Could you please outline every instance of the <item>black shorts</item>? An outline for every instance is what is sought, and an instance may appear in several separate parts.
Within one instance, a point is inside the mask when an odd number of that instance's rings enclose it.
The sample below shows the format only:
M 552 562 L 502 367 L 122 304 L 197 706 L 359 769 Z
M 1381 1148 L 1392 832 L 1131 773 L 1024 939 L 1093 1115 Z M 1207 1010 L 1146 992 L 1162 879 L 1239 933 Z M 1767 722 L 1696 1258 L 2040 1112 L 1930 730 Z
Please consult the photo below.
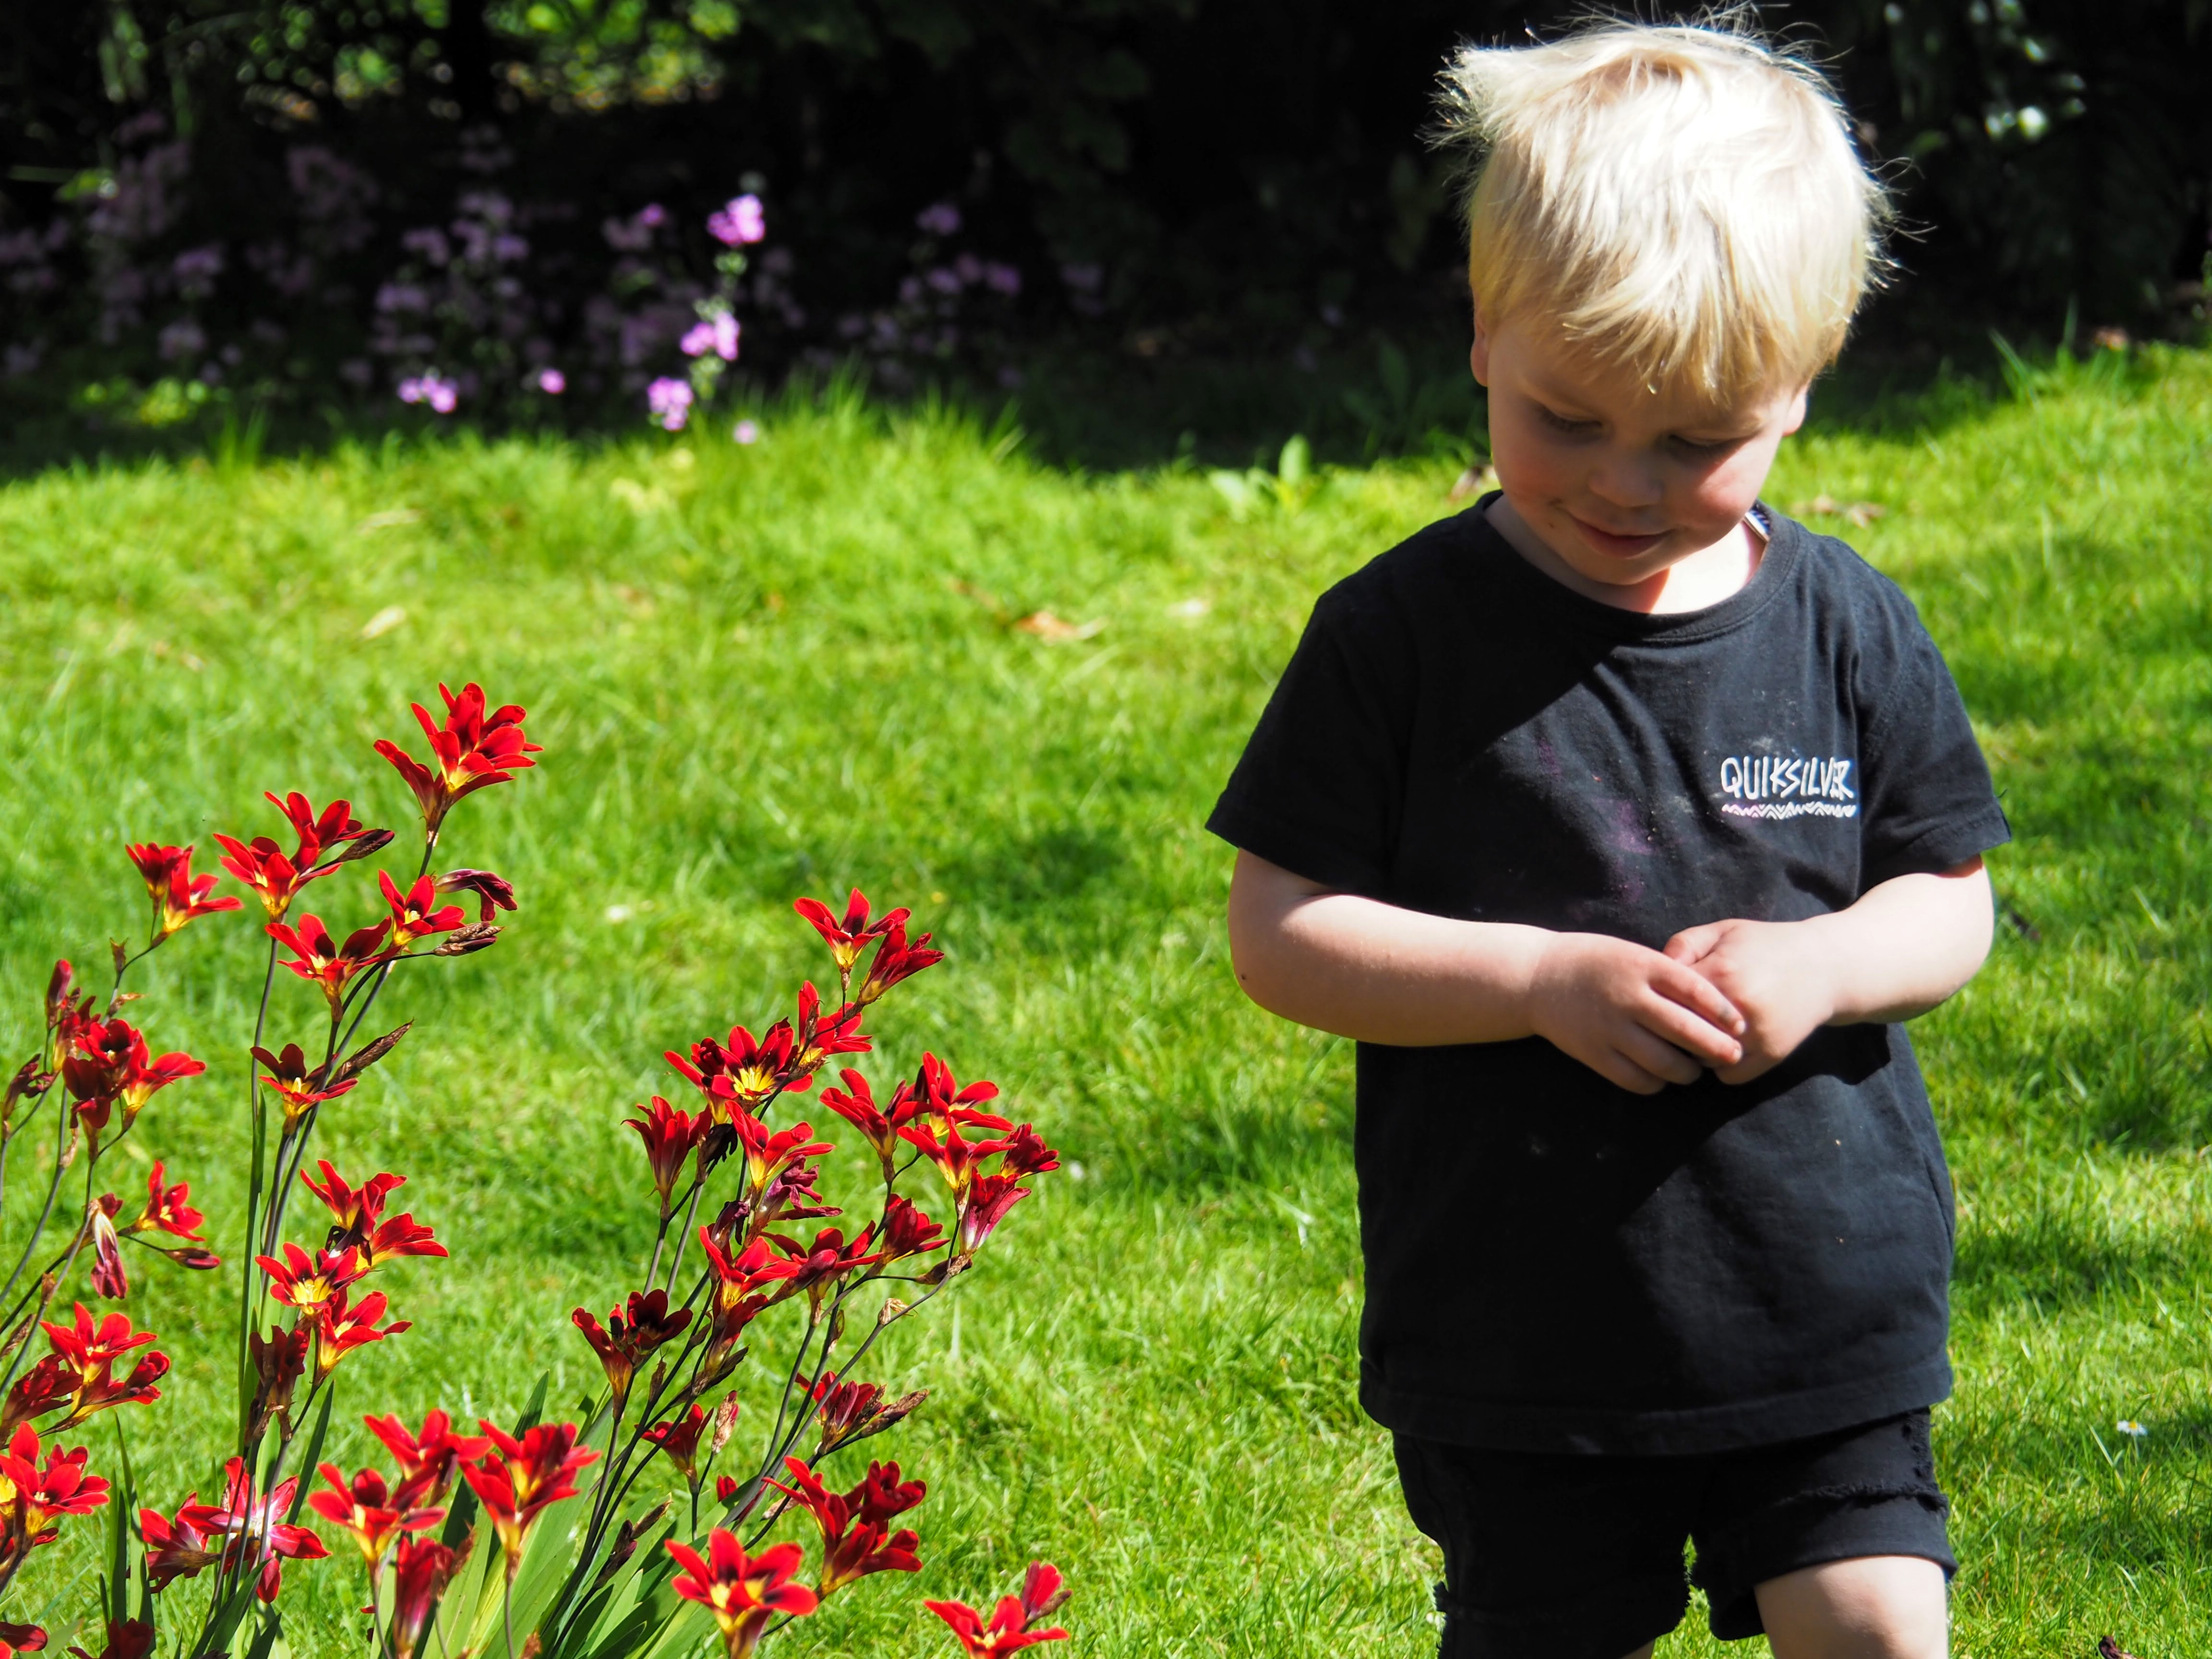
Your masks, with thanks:
M 1507 1453 L 1398 1436 L 1395 1454 L 1412 1519 L 1443 1549 L 1446 1577 L 1436 1596 L 1445 1620 L 1440 1659 L 1619 1659 L 1675 1627 L 1686 1609 L 1690 1583 L 1706 1591 L 1714 1636 L 1729 1641 L 1763 1632 L 1753 1588 L 1762 1581 L 1825 1562 L 1882 1554 L 1925 1558 L 1955 1573 L 1944 1522 L 1948 1504 L 1935 1479 L 1927 1410 L 1802 1441 L 1718 1455 L 1646 1457 Z M 1684 1572 L 1685 1540 L 1695 1543 L 1695 1569 Z

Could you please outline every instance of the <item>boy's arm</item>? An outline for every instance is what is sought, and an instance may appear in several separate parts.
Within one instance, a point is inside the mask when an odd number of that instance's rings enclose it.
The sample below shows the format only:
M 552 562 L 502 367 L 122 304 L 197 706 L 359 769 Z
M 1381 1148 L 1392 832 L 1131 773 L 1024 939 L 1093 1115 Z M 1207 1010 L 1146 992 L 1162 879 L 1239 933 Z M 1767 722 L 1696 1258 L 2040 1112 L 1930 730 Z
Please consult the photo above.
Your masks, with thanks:
M 1771 1069 L 1821 1025 L 1907 1020 L 1942 1003 L 1968 981 L 1984 961 L 1992 940 L 1993 902 L 1989 879 L 1979 856 L 1945 872 L 1907 874 L 1881 883 L 1845 910 L 1786 924 L 1731 919 L 1686 929 L 1667 943 L 1666 955 L 1700 973 L 1724 993 L 1748 1019 L 1741 1060 L 1716 1068 L 1723 1082 L 1745 1082 Z
M 1608 936 L 1444 919 L 1328 889 L 1240 850 L 1228 906 L 1231 951 L 1240 984 L 1256 1003 L 1291 1020 L 1358 1040 L 1401 1046 L 1435 1046 L 1541 1036 L 1622 1087 L 1644 1094 L 1742 1060 L 1743 1017 L 1705 975 L 1662 953 Z

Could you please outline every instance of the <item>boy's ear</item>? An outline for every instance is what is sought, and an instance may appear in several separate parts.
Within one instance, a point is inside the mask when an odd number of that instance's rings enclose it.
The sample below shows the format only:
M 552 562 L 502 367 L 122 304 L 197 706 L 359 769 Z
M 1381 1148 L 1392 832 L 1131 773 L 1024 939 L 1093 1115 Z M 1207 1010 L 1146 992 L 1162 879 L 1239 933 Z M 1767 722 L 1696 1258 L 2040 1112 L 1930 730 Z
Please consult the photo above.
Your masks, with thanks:
M 1808 415 L 1809 393 L 1809 380 L 1797 389 L 1790 403 L 1784 427 L 1784 435 L 1794 434 L 1801 428 Z
M 1479 307 L 1474 312 L 1474 336 L 1469 358 L 1473 376 L 1479 384 L 1487 387 L 1489 381 L 1490 333 Z

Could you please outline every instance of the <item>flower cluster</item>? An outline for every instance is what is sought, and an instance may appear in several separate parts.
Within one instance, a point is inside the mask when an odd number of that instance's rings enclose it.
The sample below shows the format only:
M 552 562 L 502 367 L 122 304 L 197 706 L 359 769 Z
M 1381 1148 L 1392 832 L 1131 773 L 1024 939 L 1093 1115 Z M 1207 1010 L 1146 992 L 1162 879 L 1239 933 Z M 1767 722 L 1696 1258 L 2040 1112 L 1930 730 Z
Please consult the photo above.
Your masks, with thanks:
M 222 871 L 259 902 L 270 945 L 252 1046 L 252 1132 L 238 1378 L 241 1419 L 215 1502 L 192 1492 L 173 1513 L 143 1508 L 117 1572 L 106 1659 L 144 1659 L 155 1642 L 153 1622 L 122 1617 L 125 1579 L 139 1579 L 145 1607 L 179 1579 L 213 1578 L 194 1652 L 228 1651 L 243 1622 L 281 1592 L 285 1563 L 325 1556 L 323 1539 L 297 1522 L 300 1479 L 284 1471 L 307 1405 L 320 1401 L 326 1425 L 333 1375 L 346 1356 L 410 1328 L 364 1280 L 402 1258 L 444 1258 L 447 1248 L 410 1212 L 390 1213 L 402 1176 L 382 1171 L 357 1184 L 321 1158 L 319 1180 L 303 1167 L 317 1116 L 403 1039 L 410 1026 L 357 1043 L 360 1026 L 400 962 L 481 951 L 498 937 L 492 916 L 516 907 L 511 884 L 483 869 L 431 872 L 430 861 L 446 816 L 458 801 L 532 764 L 520 708 L 492 708 L 476 684 L 445 696 L 444 720 L 416 708 L 432 752 L 427 765 L 390 742 L 377 746 L 409 785 L 422 813 L 422 864 L 410 878 L 377 874 L 378 916 L 337 942 L 319 915 L 292 914 L 306 890 L 392 845 L 393 832 L 366 825 L 343 799 L 320 806 L 299 791 L 265 796 L 284 821 L 284 836 L 219 835 Z M 85 1184 L 81 1216 L 0 1322 L 0 1592 L 34 1551 L 58 1537 L 61 1520 L 129 1497 L 130 1485 L 88 1474 L 88 1451 L 46 1443 L 109 1408 L 158 1401 L 171 1361 L 124 1311 L 94 1315 L 80 1301 L 68 1322 L 46 1317 L 58 1290 L 83 1263 L 95 1296 L 120 1299 L 131 1292 L 123 1247 L 143 1247 L 187 1269 L 218 1268 L 189 1184 L 152 1159 L 143 1200 L 100 1191 L 97 1171 L 161 1090 L 204 1073 L 204 1063 L 184 1052 L 159 1053 L 120 1009 L 137 994 L 123 988 L 131 968 L 196 921 L 243 908 L 243 898 L 215 894 L 219 875 L 193 872 L 195 848 L 149 842 L 126 847 L 151 906 L 146 941 L 135 951 L 118 944 L 105 1003 L 64 960 L 47 980 L 41 1047 L 12 1075 L 0 1115 L 0 1141 L 31 1128 L 46 1100 L 55 1097 L 53 1173 L 40 1213 L 0 1299 L 25 1282 L 72 1165 Z M 349 1520 L 385 1528 L 393 1550 L 420 1545 L 455 1464 L 465 1462 L 481 1506 L 501 1525 L 515 1525 L 568 1492 L 546 1470 L 536 1428 L 514 1442 L 453 1438 L 435 1417 L 418 1440 L 391 1424 L 387 1443 L 411 1464 L 395 1491 L 365 1475 L 347 1487 Z M 322 992 L 323 1030 L 309 1043 L 268 1038 L 278 962 Z M 306 1245 L 283 1238 L 289 1200 L 297 1188 L 325 1210 Z M 46 1638 L 35 1626 L 0 1624 L 0 1640 L 10 1651 L 36 1650 Z M 434 1577 L 417 1551 L 400 1572 L 410 1587 Z M 34 1357 L 27 1338 L 42 1329 L 47 1350 Z M 284 1313 L 264 1333 L 263 1314 L 270 1304 Z M 247 1645 L 266 1650 L 273 1623 Z M 272 1140 L 275 1181 L 264 1183 Z
M 833 1476 L 830 1460 L 902 1423 L 927 1399 L 865 1377 L 881 1334 L 957 1285 L 1059 1157 L 989 1080 L 963 1079 L 934 1051 L 881 1096 L 856 1063 L 876 1053 L 872 1012 L 884 998 L 945 957 L 905 909 L 803 898 L 793 908 L 826 947 L 834 979 L 801 984 L 788 1010 L 757 1030 L 738 1023 L 665 1054 L 680 1085 L 633 1113 L 655 1226 L 640 1278 L 571 1316 L 605 1383 L 574 1422 L 543 1418 L 544 1389 L 512 1431 L 486 1418 L 468 1435 L 435 1410 L 416 1430 L 391 1414 L 362 1419 L 391 1460 L 347 1471 L 319 1456 L 347 1358 L 412 1328 L 392 1308 L 386 1270 L 447 1258 L 447 1245 L 398 1201 L 406 1177 L 385 1170 L 359 1178 L 313 1150 L 318 1121 L 409 1035 L 411 1021 L 374 1036 L 362 1028 L 401 964 L 488 949 L 518 901 L 507 880 L 485 869 L 433 867 L 453 808 L 536 764 L 522 708 L 494 705 L 473 683 L 415 710 L 428 757 L 379 741 L 419 811 L 421 860 L 412 871 L 333 879 L 396 842 L 342 800 L 270 793 L 281 834 L 219 836 L 222 872 L 258 902 L 268 953 L 251 1048 L 252 1133 L 235 1381 L 240 1414 L 215 1498 L 142 1507 L 129 1478 L 93 1474 L 88 1449 L 58 1443 L 100 1411 L 158 1401 L 171 1361 L 125 1311 L 47 1318 L 58 1288 L 82 1269 L 95 1297 L 126 1297 L 125 1245 L 152 1250 L 185 1268 L 217 1268 L 190 1184 L 154 1159 L 142 1199 L 101 1190 L 94 1173 L 161 1091 L 206 1071 L 191 1054 L 158 1051 L 122 1012 L 130 967 L 196 922 L 245 907 L 193 868 L 193 847 L 132 843 L 150 906 L 144 945 L 116 948 L 105 1001 L 64 961 L 46 982 L 42 1042 L 8 1082 L 0 1139 L 22 1132 L 52 1100 L 53 1174 L 41 1216 L 0 1300 L 30 1279 L 0 1326 L 0 1594 L 67 1521 L 112 1502 L 119 1516 L 106 1659 L 149 1659 L 174 1583 L 200 1582 L 189 1652 L 267 1651 L 289 1564 L 321 1559 L 343 1537 L 362 1559 L 377 1659 L 489 1651 L 577 1659 L 648 1647 L 686 1602 L 706 1608 L 731 1659 L 863 1580 L 923 1570 L 923 1538 L 912 1522 L 928 1490 L 891 1460 Z M 987 1619 L 960 1602 L 928 1601 L 969 1656 L 996 1656 L 1066 1635 L 1041 1625 L 1062 1598 L 1057 1571 L 1042 1565 Z M 83 1176 L 82 1207 L 58 1254 L 30 1273 L 64 1172 Z M 852 1130 L 860 1204 L 848 1213 L 831 1179 L 837 1144 L 815 1121 Z M 760 239 L 759 204 L 734 201 L 716 233 L 733 251 Z M 349 927 L 325 922 L 332 896 L 349 884 L 368 908 Z M 0 1624 L 6 1651 L 37 1650 L 48 1638 L 36 1626 Z M 702 356 L 726 362 L 710 319 Z M 572 1499 L 573 1527 L 539 1524 Z M 145 1618 L 126 1618 L 131 1579 Z

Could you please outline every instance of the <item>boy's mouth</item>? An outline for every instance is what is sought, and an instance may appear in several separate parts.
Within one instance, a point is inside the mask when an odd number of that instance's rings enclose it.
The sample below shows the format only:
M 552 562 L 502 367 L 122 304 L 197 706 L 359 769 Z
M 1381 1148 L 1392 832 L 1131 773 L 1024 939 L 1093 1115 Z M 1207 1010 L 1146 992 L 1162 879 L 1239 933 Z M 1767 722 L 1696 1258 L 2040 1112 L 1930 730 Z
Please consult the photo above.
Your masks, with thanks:
M 1666 532 L 1642 535 L 1620 535 L 1601 529 L 1570 513 L 1568 516 L 1579 533 L 1592 549 L 1601 555 L 1625 560 L 1639 556 L 1656 548 L 1666 539 Z

